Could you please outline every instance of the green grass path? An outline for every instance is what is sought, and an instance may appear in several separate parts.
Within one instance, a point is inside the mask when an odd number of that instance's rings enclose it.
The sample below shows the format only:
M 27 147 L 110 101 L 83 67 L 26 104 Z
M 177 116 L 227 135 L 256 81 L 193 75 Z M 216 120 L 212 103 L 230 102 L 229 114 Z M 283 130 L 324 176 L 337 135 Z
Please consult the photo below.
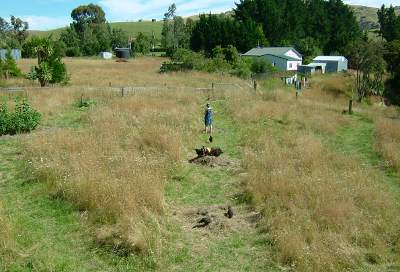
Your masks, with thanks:
M 0 196 L 6 213 L 10 219 L 16 242 L 15 255 L 15 262 L 2 264 L 0 259 L 0 271 L 13 271 L 17 272 L 42 271 L 68 272 L 73 271 L 141 271 L 133 259 L 128 260 L 117 256 L 107 251 L 96 248 L 92 242 L 88 231 L 84 229 L 84 216 L 74 211 L 71 205 L 63 201 L 50 198 L 45 192 L 45 183 L 28 181 L 19 175 L 20 168 L 19 163 L 20 155 L 16 139 L 0 139 Z
M 180 226 L 176 226 L 177 243 L 185 250 L 178 262 L 171 266 L 167 270 L 176 271 L 278 271 L 272 261 L 266 250 L 268 246 L 268 239 L 254 228 L 249 231 L 230 231 L 222 232 L 217 235 L 195 230 L 184 231 Z M 241 192 L 238 175 L 241 169 L 232 169 L 221 167 L 212 168 L 188 164 L 172 174 L 171 180 L 166 186 L 167 200 L 171 209 L 206 208 L 213 205 L 233 205 L 236 213 L 239 214 L 248 212 L 249 207 L 243 204 L 239 204 L 235 196 Z M 215 112 L 214 131 L 214 141 L 212 145 L 220 147 L 224 152 L 223 156 L 238 162 L 241 152 L 239 145 L 241 136 L 240 128 L 231 117 L 225 105 L 225 100 L 211 102 Z M 209 146 L 207 135 L 203 134 L 198 137 L 198 147 Z
M 375 142 L 375 126 L 372 121 L 358 115 L 354 115 L 350 117 L 350 125 L 340 128 L 337 133 L 334 144 L 335 150 L 344 154 L 355 155 L 359 157 L 361 163 L 365 166 L 379 169 L 382 173 L 382 176 L 392 191 L 396 193 L 396 196 L 400 198 L 400 177 L 394 169 L 389 168 L 384 165 L 384 160 L 374 148 Z

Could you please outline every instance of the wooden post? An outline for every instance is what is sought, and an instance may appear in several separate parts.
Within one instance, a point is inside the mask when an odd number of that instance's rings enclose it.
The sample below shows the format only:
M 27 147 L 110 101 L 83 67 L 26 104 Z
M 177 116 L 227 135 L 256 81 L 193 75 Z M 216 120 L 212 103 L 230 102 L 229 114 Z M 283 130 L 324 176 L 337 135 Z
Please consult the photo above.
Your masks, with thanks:
M 348 112 L 349 114 L 353 114 L 352 105 L 353 105 L 353 101 L 351 98 L 349 101 L 349 107 Z
M 124 87 L 121 88 L 121 94 L 123 98 L 124 96 Z
M 254 90 L 257 91 L 257 82 L 258 81 L 254 80 Z

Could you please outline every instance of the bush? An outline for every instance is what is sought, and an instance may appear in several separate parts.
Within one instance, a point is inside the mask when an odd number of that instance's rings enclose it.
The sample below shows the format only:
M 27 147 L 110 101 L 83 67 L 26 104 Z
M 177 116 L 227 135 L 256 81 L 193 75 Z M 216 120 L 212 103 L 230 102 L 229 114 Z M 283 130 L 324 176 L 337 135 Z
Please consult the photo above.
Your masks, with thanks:
M 252 63 L 251 59 L 249 59 L 243 58 L 239 60 L 233 68 L 233 69 L 230 73 L 230 74 L 238 77 L 243 79 L 247 79 L 251 77 L 252 72 L 251 69 Z
M 24 99 L 16 98 L 15 103 L 15 109 L 12 113 L 9 109 L 6 102 L 0 103 L 0 135 L 4 135 L 8 134 L 10 135 L 14 135 L 18 133 L 26 133 L 31 131 L 35 129 L 39 125 L 41 118 L 41 114 L 32 108 L 28 102 Z
M 253 60 L 251 67 L 251 71 L 256 74 L 263 73 L 272 72 L 275 68 L 264 59 L 262 58 L 257 58 Z
M 63 84 L 67 84 L 69 80 L 65 64 L 62 61 L 62 57 L 64 52 L 64 48 L 53 41 L 49 38 L 41 38 L 36 47 L 35 50 L 38 56 L 38 66 L 32 67 L 30 73 L 26 76 L 33 81 L 37 79 L 42 87 L 46 86 L 49 83 L 54 84 L 58 83 Z
M 0 58 L 0 77 L 6 78 L 11 77 L 20 77 L 22 74 L 15 61 L 12 56 L 10 51 L 9 50 L 6 54 L 6 58 L 3 62 Z

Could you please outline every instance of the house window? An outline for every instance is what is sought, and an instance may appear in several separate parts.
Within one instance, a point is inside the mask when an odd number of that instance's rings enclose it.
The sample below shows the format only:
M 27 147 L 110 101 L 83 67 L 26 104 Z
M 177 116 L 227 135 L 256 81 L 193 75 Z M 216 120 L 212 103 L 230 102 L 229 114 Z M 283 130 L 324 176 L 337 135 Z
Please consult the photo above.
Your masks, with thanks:
M 292 65 L 294 64 L 290 63 L 289 64 L 289 68 L 290 70 L 293 66 Z

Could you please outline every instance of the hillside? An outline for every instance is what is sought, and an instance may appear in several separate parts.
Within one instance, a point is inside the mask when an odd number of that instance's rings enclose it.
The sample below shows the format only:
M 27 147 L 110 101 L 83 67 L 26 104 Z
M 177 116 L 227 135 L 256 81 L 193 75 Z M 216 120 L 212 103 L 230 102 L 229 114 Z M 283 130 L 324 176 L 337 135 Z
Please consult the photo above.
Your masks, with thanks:
M 377 14 L 378 8 L 363 6 L 358 5 L 354 5 L 350 7 L 352 7 L 354 11 L 356 16 L 360 23 L 360 25 L 363 30 L 367 30 L 378 29 L 379 27 L 378 19 Z M 396 6 L 398 7 L 395 7 L 397 15 L 398 14 L 400 14 L 400 6 Z
M 162 21 L 155 22 L 147 21 L 140 22 L 117 22 L 111 23 L 111 28 L 120 28 L 126 31 L 130 36 L 135 37 L 140 32 L 150 35 L 154 32 L 157 38 L 161 38 L 162 25 L 163 25 Z M 44 31 L 38 31 L 34 30 L 30 31 L 30 35 L 46 36 L 51 34 L 55 37 L 58 37 L 64 28 L 59 28 L 54 30 Z
M 134 22 L 112 22 L 111 25 L 114 28 L 121 28 L 126 31 L 127 31 L 130 36 L 135 37 L 140 32 L 150 35 L 154 31 L 157 38 L 161 38 L 162 25 L 162 21 L 153 22 L 149 21 L 143 21 L 141 22 L 138 21 Z M 356 5 L 350 7 L 352 7 L 358 20 L 360 21 L 361 28 L 364 30 L 370 30 L 379 28 L 379 25 L 377 15 L 378 8 Z M 64 28 L 60 28 L 52 30 L 46 31 L 31 30 L 30 33 L 32 35 L 45 36 L 52 34 L 54 37 L 58 37 Z M 200 17 L 198 15 L 187 17 L 196 20 Z M 400 6 L 395 8 L 397 13 L 400 14 Z M 231 12 L 227 12 L 223 14 L 231 15 Z

